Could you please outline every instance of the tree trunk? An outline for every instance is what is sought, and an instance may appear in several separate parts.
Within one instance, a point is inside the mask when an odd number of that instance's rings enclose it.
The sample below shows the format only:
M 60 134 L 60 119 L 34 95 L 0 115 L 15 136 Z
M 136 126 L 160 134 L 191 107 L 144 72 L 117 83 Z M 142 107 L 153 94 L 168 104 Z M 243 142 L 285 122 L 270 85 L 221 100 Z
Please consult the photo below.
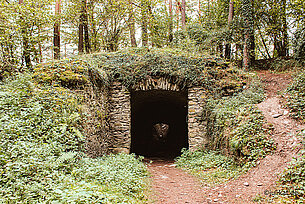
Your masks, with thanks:
M 181 6 L 179 0 L 176 0 L 176 28 L 178 31 L 179 27 L 179 14 L 180 10 L 179 12 L 180 9 L 179 9 Z
M 185 0 L 182 0 L 181 7 L 181 17 L 182 29 L 185 30 L 186 28 L 186 4 Z
M 54 36 L 53 40 L 54 54 L 54 59 L 60 59 L 60 12 L 61 14 L 60 8 L 61 4 L 61 0 L 56 0 L 55 11 L 56 21 L 54 27 Z
M 243 23 L 244 41 L 243 60 L 243 65 L 244 69 L 248 70 L 251 66 L 253 66 L 255 59 L 255 46 L 254 39 L 255 41 L 254 34 L 254 27 L 253 29 L 254 24 L 253 19 L 254 19 L 253 12 L 253 0 L 243 0 L 242 3 L 243 3 L 242 8 Z
M 80 20 L 78 32 L 79 38 L 78 46 L 78 50 L 79 54 L 82 54 L 84 51 L 84 44 L 83 40 L 84 42 L 83 35 L 83 31 L 84 33 L 83 28 L 82 19 L 81 21 L 82 17 L 82 16 L 81 14 Z
M 271 58 L 270 54 L 269 53 L 268 48 L 266 44 L 265 40 L 259 28 L 258 31 L 261 38 L 263 45 L 269 59 Z
M 198 13 L 201 18 L 201 0 L 198 0 Z
M 23 58 L 26 64 L 27 69 L 28 68 L 32 68 L 31 59 L 31 50 L 29 44 L 28 34 L 27 30 L 26 25 L 21 25 L 21 29 L 23 49 Z M 23 4 L 24 2 L 23 0 L 19 0 L 19 4 Z M 23 22 L 24 19 L 21 13 L 20 16 L 22 17 L 20 17 Z
M 84 32 L 84 41 L 86 53 L 90 53 L 91 51 L 90 41 L 89 37 L 88 20 L 87 2 L 87 0 L 82 0 L 82 12 L 83 16 L 82 21 Z
M 223 44 L 221 43 L 219 43 L 217 47 L 217 51 L 220 55 L 220 57 L 223 57 Z
M 169 29 L 168 40 L 170 44 L 173 40 L 173 7 L 172 0 L 169 0 Z
M 90 12 L 88 15 L 89 15 L 90 23 L 92 27 L 92 34 L 91 36 L 92 48 L 94 52 L 98 52 L 99 50 L 99 44 L 98 35 L 96 27 L 96 22 L 94 18 L 94 10 L 95 4 L 94 6 L 95 1 L 93 0 L 91 0 L 89 5 L 90 5 L 90 9 L 87 9 L 91 11 Z
M 129 7 L 130 5 L 129 12 L 129 20 L 128 27 L 129 25 L 130 38 L 131 46 L 133 47 L 137 47 L 136 39 L 135 34 L 136 34 L 135 23 L 134 11 L 133 7 L 132 0 L 129 0 Z
M 231 26 L 231 24 L 233 20 L 234 10 L 234 0 L 230 0 L 229 6 L 229 10 L 228 21 L 229 29 Z M 227 59 L 231 59 L 231 44 L 227 43 L 225 49 L 225 58 Z
M 281 44 L 281 50 L 279 52 L 279 56 L 281 57 L 288 56 L 289 52 L 288 47 L 288 30 L 287 21 L 286 8 L 287 0 L 281 0 L 281 9 L 282 13 L 281 14 L 282 30 L 282 34 L 281 39 L 282 37 Z
M 141 12 L 142 20 L 141 18 L 142 24 L 141 26 L 142 30 L 142 46 L 148 46 L 148 18 L 147 20 L 148 16 L 147 14 L 148 12 L 148 8 L 146 0 L 141 0 Z

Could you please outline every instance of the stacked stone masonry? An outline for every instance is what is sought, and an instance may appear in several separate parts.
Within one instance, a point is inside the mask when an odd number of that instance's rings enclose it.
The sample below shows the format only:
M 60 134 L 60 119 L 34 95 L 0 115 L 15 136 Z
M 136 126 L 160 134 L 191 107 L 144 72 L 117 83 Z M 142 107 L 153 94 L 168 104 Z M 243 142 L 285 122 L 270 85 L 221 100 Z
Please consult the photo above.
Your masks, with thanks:
M 128 153 L 130 152 L 131 138 L 131 112 L 130 93 L 122 84 L 118 82 L 114 82 L 111 88 L 110 93 L 110 135 L 112 139 L 113 146 L 112 151 L 116 153 L 121 152 Z M 208 143 L 206 136 L 206 126 L 205 122 L 202 117 L 203 107 L 205 103 L 206 99 L 206 94 L 205 90 L 201 87 L 194 87 L 188 89 L 188 132 L 189 148 L 192 150 L 205 145 Z M 159 79 L 150 79 L 133 87 L 134 90 L 163 90 L 180 91 L 179 86 L 169 83 L 164 77 Z
M 204 89 L 200 87 L 196 87 L 192 88 L 189 88 L 188 93 L 188 131 L 189 149 L 194 150 L 201 147 L 206 145 L 208 143 L 206 131 L 207 131 L 206 124 L 206 122 L 202 116 L 204 104 L 205 104 L 207 98 L 206 93 Z
M 116 153 L 120 152 L 129 153 L 130 149 L 131 137 L 131 114 L 130 95 L 129 91 L 119 82 L 114 82 L 111 90 L 110 91 L 110 114 L 109 112 L 110 120 L 110 131 L 112 139 L 113 146 L 112 151 Z

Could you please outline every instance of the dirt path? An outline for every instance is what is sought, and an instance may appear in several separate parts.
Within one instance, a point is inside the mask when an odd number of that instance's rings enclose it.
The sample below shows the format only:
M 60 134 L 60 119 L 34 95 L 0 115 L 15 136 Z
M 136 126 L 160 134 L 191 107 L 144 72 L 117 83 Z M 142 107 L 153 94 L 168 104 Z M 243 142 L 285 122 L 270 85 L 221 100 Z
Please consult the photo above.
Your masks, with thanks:
M 162 204 L 187 203 L 204 203 L 205 199 L 201 196 L 204 189 L 200 185 L 200 184 L 194 177 L 179 169 L 175 168 L 174 161 L 158 160 L 152 160 L 153 162 L 147 164 L 149 170 L 152 175 L 153 184 L 153 188 L 156 194 L 157 199 L 154 203 Z
M 225 184 L 212 188 L 203 188 L 196 179 L 185 172 L 175 168 L 174 162 L 164 161 L 155 161 L 147 165 L 152 175 L 153 187 L 157 198 L 155 203 L 178 203 L 243 203 L 252 203 L 254 197 L 260 194 L 263 195 L 266 190 L 272 189 L 275 185 L 279 175 L 285 168 L 290 161 L 297 155 L 300 139 L 296 137 L 296 133 L 300 130 L 305 128 L 305 126 L 298 123 L 289 117 L 289 112 L 281 107 L 280 98 L 277 93 L 285 89 L 290 81 L 290 76 L 286 74 L 273 74 L 266 71 L 260 71 L 258 74 L 266 85 L 266 91 L 267 99 L 263 102 L 257 105 L 257 106 L 263 113 L 268 123 L 272 123 L 274 127 L 273 137 L 277 144 L 277 150 L 272 154 L 263 159 L 256 167 L 252 169 L 246 174 Z

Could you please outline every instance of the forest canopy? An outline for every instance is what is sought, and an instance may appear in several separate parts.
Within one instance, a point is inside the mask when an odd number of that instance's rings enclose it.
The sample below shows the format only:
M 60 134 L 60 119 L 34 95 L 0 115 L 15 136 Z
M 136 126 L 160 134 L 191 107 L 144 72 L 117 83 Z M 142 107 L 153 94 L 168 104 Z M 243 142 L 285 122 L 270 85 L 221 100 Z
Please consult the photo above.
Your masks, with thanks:
M 219 0 L 215 1 L 205 0 L 121 0 L 117 1 L 109 0 L 58 0 L 54 1 L 46 0 L 20 0 L 16 1 L 8 0 L 1 0 L 0 15 L 0 63 L 2 77 L 14 71 L 22 71 L 26 69 L 32 69 L 34 65 L 52 59 L 68 58 L 77 54 L 113 51 L 128 47 L 155 47 L 159 48 L 170 47 L 216 55 L 229 60 L 242 60 L 244 68 L 252 66 L 255 59 L 269 59 L 279 57 L 295 57 L 303 60 L 305 44 L 303 40 L 304 35 L 305 3 L 300 0 L 289 1 L 285 0 L 278 1 L 270 0 Z

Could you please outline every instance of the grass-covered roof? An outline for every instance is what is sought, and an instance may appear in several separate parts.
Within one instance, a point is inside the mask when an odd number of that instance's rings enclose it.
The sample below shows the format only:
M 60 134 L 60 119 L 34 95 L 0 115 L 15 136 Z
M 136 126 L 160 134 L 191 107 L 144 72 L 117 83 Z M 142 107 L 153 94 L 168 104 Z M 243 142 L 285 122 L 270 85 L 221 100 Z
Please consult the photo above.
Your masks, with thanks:
M 38 65 L 35 69 L 35 77 L 38 81 L 42 82 L 72 86 L 89 83 L 89 82 L 101 85 L 107 86 L 114 81 L 121 81 L 126 87 L 130 88 L 137 83 L 142 81 L 150 77 L 166 77 L 172 82 L 184 87 L 201 86 L 211 89 L 229 87 L 235 88 L 242 87 L 243 83 L 243 78 L 241 72 L 233 68 L 225 61 L 219 58 L 196 53 L 183 52 L 182 50 L 162 49 L 135 48 L 111 53 L 101 53 L 79 56 L 69 59 L 54 61 Z

